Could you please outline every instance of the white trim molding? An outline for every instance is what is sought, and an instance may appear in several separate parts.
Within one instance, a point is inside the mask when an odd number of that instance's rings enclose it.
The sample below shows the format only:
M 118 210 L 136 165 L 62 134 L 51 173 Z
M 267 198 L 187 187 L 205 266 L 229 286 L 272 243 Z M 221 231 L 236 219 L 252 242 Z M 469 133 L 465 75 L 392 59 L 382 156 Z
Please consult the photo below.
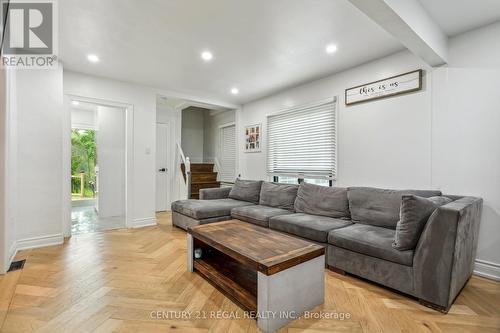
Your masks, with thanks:
M 88 124 L 72 122 L 71 125 L 71 129 L 86 130 L 92 130 L 96 131 L 99 129 L 95 126 L 89 125 Z
M 8 254 L 8 261 L 6 267 L 8 269 L 14 260 L 18 252 L 22 250 L 28 250 L 32 249 L 45 247 L 50 246 L 60 245 L 64 243 L 64 238 L 62 233 L 60 234 L 46 235 L 44 236 L 29 238 L 15 241 L 10 248 Z
M 134 219 L 132 222 L 131 228 L 139 228 L 144 227 L 155 226 L 157 225 L 157 221 L 156 217 L 150 217 L 148 218 L 142 218 Z
M 491 262 L 483 260 L 476 259 L 475 264 L 474 273 L 475 275 L 498 281 L 500 281 L 500 264 L 498 264 Z
M 36 237 L 18 240 L 16 243 L 16 247 L 15 251 L 25 250 L 38 248 L 57 245 L 60 245 L 64 243 L 64 237 L 62 233 L 58 234 L 48 235 Z
M 70 168 L 71 152 L 71 142 L 70 138 L 71 128 L 71 113 L 68 111 L 71 110 L 70 101 L 76 100 L 97 105 L 121 108 L 125 110 L 125 124 L 126 128 L 125 149 L 125 174 L 126 180 L 125 193 L 125 213 L 126 227 L 134 227 L 134 222 L 132 219 L 132 213 L 134 205 L 133 189 L 134 165 L 134 105 L 115 101 L 90 97 L 71 94 L 65 94 L 64 102 L 65 108 L 63 123 L 63 174 L 66 179 L 63 183 L 63 202 L 62 219 L 64 236 L 68 238 L 71 234 L 71 172 Z

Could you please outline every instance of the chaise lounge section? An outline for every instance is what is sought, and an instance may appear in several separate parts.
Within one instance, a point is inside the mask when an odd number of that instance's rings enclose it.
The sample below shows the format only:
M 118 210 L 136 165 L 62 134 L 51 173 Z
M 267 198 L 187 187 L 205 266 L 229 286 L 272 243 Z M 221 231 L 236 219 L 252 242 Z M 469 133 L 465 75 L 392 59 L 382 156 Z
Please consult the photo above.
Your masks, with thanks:
M 480 219 L 482 210 L 482 198 L 443 195 L 438 190 L 394 190 L 365 187 L 352 187 L 348 188 L 326 187 L 303 183 L 299 186 L 256 181 L 237 180 L 233 188 L 207 189 L 200 191 L 200 200 L 181 200 L 172 204 L 173 224 L 184 229 L 195 225 L 215 222 L 234 218 L 289 234 L 325 246 L 327 250 L 325 264 L 334 271 L 350 273 L 418 298 L 422 304 L 446 313 L 472 274 L 476 252 Z
M 173 202 L 171 207 L 173 224 L 185 230 L 190 227 L 197 225 L 222 221 L 231 219 L 231 211 L 236 208 L 255 205 L 255 203 L 241 200 L 236 200 L 228 197 L 231 188 L 219 188 L 201 191 L 200 192 L 200 200 L 190 199 L 177 201 Z

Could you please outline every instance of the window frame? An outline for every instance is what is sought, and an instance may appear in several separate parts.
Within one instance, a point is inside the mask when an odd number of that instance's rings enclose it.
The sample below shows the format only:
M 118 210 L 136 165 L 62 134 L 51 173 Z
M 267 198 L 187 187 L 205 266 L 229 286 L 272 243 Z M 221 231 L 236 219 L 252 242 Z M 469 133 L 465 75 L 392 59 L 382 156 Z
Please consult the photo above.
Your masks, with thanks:
M 329 184 L 328 187 L 333 187 L 334 185 L 334 180 L 332 179 L 326 179 L 324 180 L 328 180 Z M 279 178 L 281 177 L 279 176 L 273 176 L 273 182 L 276 183 L 280 183 Z M 297 178 L 298 183 L 299 185 L 303 183 L 304 183 L 305 179 L 303 178 Z M 295 178 L 293 177 L 288 177 L 291 178 Z M 323 185 L 318 185 L 321 186 Z
M 324 178 L 319 177 L 318 179 L 323 179 L 329 181 L 329 186 L 332 188 L 338 179 L 338 134 L 339 112 L 339 99 L 337 95 L 332 97 L 328 98 L 311 102 L 304 104 L 292 106 L 266 115 L 266 136 L 265 140 L 266 152 L 266 172 L 270 178 L 271 176 L 274 182 L 279 183 L 279 177 L 288 177 L 295 178 L 294 176 L 283 174 L 271 174 L 268 169 L 269 161 L 269 117 L 282 115 L 287 113 L 292 112 L 296 109 L 303 108 L 303 109 L 313 107 L 320 104 L 325 103 L 332 102 L 334 106 L 334 127 L 335 131 L 334 136 L 335 145 L 334 158 L 335 168 L 334 173 L 336 174 L 332 177 Z M 297 176 L 298 182 L 300 185 L 304 180 L 306 178 L 312 178 L 310 177 L 303 177 Z

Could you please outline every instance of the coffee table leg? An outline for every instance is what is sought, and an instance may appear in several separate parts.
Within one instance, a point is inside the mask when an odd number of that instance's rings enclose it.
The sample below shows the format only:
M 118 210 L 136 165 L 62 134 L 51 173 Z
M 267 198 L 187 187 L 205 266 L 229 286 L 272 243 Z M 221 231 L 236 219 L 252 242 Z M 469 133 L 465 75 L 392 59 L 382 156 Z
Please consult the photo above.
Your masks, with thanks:
M 299 317 L 304 312 L 324 303 L 324 271 L 325 259 L 323 255 L 275 274 L 268 276 L 259 272 L 258 275 L 258 284 L 257 307 L 258 315 L 257 326 L 265 333 L 273 332 Z
M 193 272 L 193 267 L 194 249 L 193 238 L 191 234 L 187 234 L 187 269 L 189 272 Z

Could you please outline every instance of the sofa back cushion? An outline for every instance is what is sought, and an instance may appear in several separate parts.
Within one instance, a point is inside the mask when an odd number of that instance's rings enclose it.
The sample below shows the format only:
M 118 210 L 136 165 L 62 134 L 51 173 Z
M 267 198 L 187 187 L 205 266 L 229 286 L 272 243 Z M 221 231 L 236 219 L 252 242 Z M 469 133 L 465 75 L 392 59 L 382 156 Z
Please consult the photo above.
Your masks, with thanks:
M 349 205 L 346 188 L 321 186 L 307 183 L 302 183 L 299 188 L 295 201 L 294 206 L 296 212 L 336 218 L 349 218 L 350 214 L 349 209 Z
M 441 195 L 441 191 L 431 190 L 396 190 L 362 187 L 349 187 L 348 194 L 349 206 L 353 222 L 384 227 L 388 228 L 395 229 L 399 218 L 401 204 L 403 195 L 415 195 L 426 198 Z
M 260 198 L 259 204 L 266 206 L 279 208 L 294 211 L 294 204 L 297 194 L 298 189 L 298 185 L 282 184 L 272 183 L 268 182 L 264 182 L 261 187 Z
M 261 191 L 262 181 L 244 180 L 236 179 L 235 183 L 229 193 L 229 198 L 237 200 L 245 201 L 250 202 L 257 204 L 259 203 L 260 191 Z
M 400 219 L 397 224 L 395 238 L 392 245 L 395 249 L 403 251 L 406 250 L 411 250 L 415 248 L 422 232 L 430 216 L 436 208 L 448 204 L 454 200 L 444 196 L 440 196 L 425 198 L 413 195 L 403 195 L 400 210 Z

